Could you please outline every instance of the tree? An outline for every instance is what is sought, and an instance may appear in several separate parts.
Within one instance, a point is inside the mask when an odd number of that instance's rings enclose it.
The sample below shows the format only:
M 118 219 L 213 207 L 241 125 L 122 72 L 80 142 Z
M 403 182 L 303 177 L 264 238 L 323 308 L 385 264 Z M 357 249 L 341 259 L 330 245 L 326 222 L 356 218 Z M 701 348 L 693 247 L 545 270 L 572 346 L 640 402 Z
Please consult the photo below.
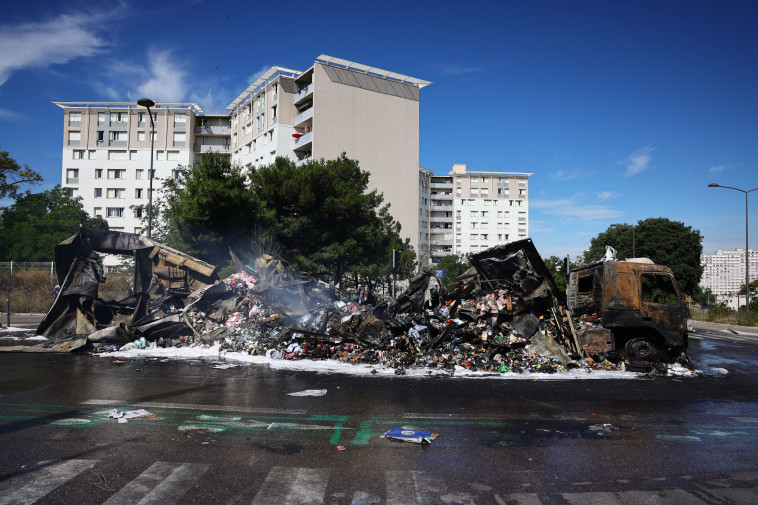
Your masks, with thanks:
M 100 216 L 93 218 L 88 215 L 81 203 L 81 198 L 70 198 L 59 185 L 48 191 L 32 194 L 29 190 L 17 197 L 11 206 L 0 210 L 0 257 L 5 261 L 54 261 L 54 247 L 63 240 L 77 233 L 79 226 L 101 229 L 108 229 L 108 223 Z
M 542 259 L 554 280 L 559 291 L 560 292 L 565 294 L 567 285 L 567 274 L 565 269 L 564 260 L 555 256 L 552 256 L 546 259 Z M 575 263 L 569 261 L 569 269 L 572 270 L 576 267 Z
M 17 161 L 10 157 L 8 151 L 0 151 L 0 198 L 11 197 L 16 197 L 19 189 L 22 184 L 34 184 L 42 181 L 42 177 L 32 169 L 26 165 L 21 166 Z
M 229 263 L 229 247 L 240 241 L 259 219 L 259 208 L 254 193 L 248 189 L 246 177 L 240 168 L 231 164 L 228 157 L 215 153 L 204 153 L 194 167 L 181 167 L 176 179 L 170 179 L 164 182 L 165 208 L 160 209 L 169 226 L 164 240 L 168 245 L 217 265 Z
M 695 293 L 702 274 L 703 268 L 700 263 L 700 257 L 702 253 L 702 237 L 699 231 L 678 221 L 672 221 L 666 218 L 650 218 L 638 222 L 634 229 L 636 256 L 649 258 L 657 264 L 668 266 L 673 272 L 684 292 L 690 294 Z M 592 240 L 590 247 L 583 255 L 588 262 L 599 260 L 604 254 L 606 245 L 614 246 L 620 259 L 632 256 L 631 246 L 632 226 L 620 224 L 611 226 Z
M 463 255 L 459 256 L 459 255 L 452 254 L 442 258 L 437 264 L 436 268 L 444 271 L 443 283 L 448 289 L 456 285 L 458 277 L 471 267 L 471 265 L 467 258 Z
M 375 191 L 367 192 L 369 174 L 359 168 L 357 161 L 348 159 L 344 153 L 338 159 L 314 161 L 298 167 L 289 159 L 280 157 L 272 164 L 250 171 L 251 190 L 261 202 L 262 220 L 281 246 L 285 256 L 292 264 L 306 272 L 335 271 L 338 282 L 347 271 L 357 283 L 361 278 L 369 284 L 387 277 L 391 266 L 391 250 L 400 250 L 399 274 L 407 278 L 415 267 L 415 255 L 409 241 L 400 239 L 400 226 L 391 216 L 388 205 L 382 206 L 383 196 Z

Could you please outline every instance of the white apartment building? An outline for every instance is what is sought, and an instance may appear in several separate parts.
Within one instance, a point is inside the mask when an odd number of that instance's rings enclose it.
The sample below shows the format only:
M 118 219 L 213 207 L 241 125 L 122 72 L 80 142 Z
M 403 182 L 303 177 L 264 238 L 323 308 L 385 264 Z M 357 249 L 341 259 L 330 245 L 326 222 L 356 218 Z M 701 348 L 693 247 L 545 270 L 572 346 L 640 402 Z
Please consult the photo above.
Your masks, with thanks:
M 344 152 L 370 174 L 369 189 L 381 191 L 393 217 L 401 224 L 401 237 L 410 239 L 417 251 L 429 248 L 423 225 L 424 209 L 420 210 L 419 139 L 419 110 L 420 90 L 431 82 L 321 54 L 309 69 L 303 71 L 272 67 L 240 94 L 227 108 L 228 115 L 205 115 L 199 105 L 190 103 L 158 104 L 152 109 L 155 123 L 154 175 L 157 180 L 175 176 L 178 165 L 191 166 L 200 154 L 210 151 L 229 154 L 233 164 L 256 166 L 272 163 L 278 155 L 287 157 L 300 164 L 312 159 L 335 159 Z M 150 122 L 145 108 L 126 102 L 95 103 L 81 102 L 53 102 L 64 109 L 62 184 L 73 195 L 82 197 L 85 210 L 94 215 L 102 215 L 113 229 L 135 232 L 141 231 L 140 216 L 129 207 L 147 203 L 148 172 L 150 159 Z M 154 180 L 154 197 L 158 196 L 160 182 Z
M 703 268 L 703 272 L 699 286 L 703 289 L 708 289 L 714 294 L 718 295 L 719 299 L 738 293 L 741 286 L 745 284 L 746 272 L 745 273 L 746 262 L 745 249 L 737 249 L 733 251 L 725 251 L 719 250 L 712 254 L 701 254 L 701 264 Z M 748 250 L 750 282 L 758 279 L 758 251 Z
M 528 179 L 533 174 L 520 172 L 469 172 L 464 164 L 456 164 L 447 176 L 431 176 L 430 227 L 431 259 L 433 263 L 450 254 L 462 255 L 480 252 L 494 246 L 525 238 L 529 236 Z

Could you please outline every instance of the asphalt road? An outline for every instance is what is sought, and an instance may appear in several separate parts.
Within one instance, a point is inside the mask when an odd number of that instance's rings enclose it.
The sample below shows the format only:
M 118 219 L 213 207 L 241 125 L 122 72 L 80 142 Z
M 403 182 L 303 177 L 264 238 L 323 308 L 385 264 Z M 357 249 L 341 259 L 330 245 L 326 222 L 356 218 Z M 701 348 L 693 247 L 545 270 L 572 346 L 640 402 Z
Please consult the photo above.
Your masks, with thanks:
M 0 353 L 0 504 L 128 503 L 163 504 L 173 503 L 411 505 L 429 504 L 758 503 L 758 372 L 758 337 L 726 331 L 700 331 L 691 338 L 691 356 L 710 376 L 623 380 L 544 380 L 376 378 L 272 370 L 259 365 L 216 370 L 213 363 L 105 359 L 84 355 Z M 392 442 L 379 436 L 394 426 L 436 432 L 440 436 L 429 445 Z M 155 416 L 121 423 L 106 416 L 113 409 L 146 409 Z M 288 396 L 309 389 L 327 390 L 325 396 Z

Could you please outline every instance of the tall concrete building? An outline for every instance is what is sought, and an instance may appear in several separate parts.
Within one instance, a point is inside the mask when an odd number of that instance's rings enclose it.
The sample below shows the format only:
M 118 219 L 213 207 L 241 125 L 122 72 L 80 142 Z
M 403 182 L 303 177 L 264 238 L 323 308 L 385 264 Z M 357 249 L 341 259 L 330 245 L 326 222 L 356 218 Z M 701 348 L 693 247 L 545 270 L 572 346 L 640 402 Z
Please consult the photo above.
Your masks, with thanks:
M 741 286 L 745 284 L 746 272 L 745 273 L 746 261 L 745 249 L 737 249 L 733 251 L 725 251 L 719 250 L 712 254 L 701 254 L 701 264 L 704 269 L 699 286 L 703 289 L 708 289 L 714 294 L 718 295 L 720 300 L 724 297 L 737 294 Z M 758 251 L 749 250 L 750 283 L 758 278 Z
M 273 162 L 277 156 L 288 157 L 300 165 L 311 159 L 333 159 L 344 153 L 370 174 L 369 190 L 376 189 L 383 194 L 393 216 L 402 225 L 401 236 L 410 239 L 417 251 L 429 250 L 428 235 L 423 232 L 424 216 L 419 201 L 423 179 L 419 174 L 419 111 L 420 89 L 432 83 L 420 79 L 321 54 L 305 71 L 272 67 L 240 94 L 227 108 L 228 114 L 206 115 L 198 104 L 157 104 L 153 110 L 156 123 L 154 173 L 157 179 L 175 176 L 178 165 L 192 166 L 196 157 L 205 152 L 228 153 L 232 162 L 256 167 Z M 140 229 L 140 216 L 129 210 L 130 205 L 147 203 L 147 174 L 150 158 L 150 122 L 145 109 L 130 103 L 54 102 L 64 109 L 62 182 L 72 195 L 82 196 L 85 209 L 93 215 L 103 215 L 112 228 L 137 233 Z M 155 180 L 154 193 L 160 191 L 160 182 Z
M 429 216 L 431 255 L 431 261 L 435 263 L 445 256 L 452 254 L 460 255 L 480 252 L 494 246 L 529 237 L 528 180 L 532 173 L 467 171 L 466 165 L 457 164 L 447 176 L 431 176 Z

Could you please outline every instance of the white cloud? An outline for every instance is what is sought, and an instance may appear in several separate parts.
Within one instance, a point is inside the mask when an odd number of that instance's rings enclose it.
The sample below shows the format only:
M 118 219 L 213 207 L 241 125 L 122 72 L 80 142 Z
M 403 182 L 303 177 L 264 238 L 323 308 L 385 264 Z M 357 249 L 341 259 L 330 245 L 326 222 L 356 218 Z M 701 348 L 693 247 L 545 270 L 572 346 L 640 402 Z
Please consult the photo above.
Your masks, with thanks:
M 620 193 L 616 193 L 609 191 L 602 191 L 604 192 L 595 193 L 595 194 L 598 199 L 598 200 L 603 201 L 622 196 Z
M 248 77 L 246 81 L 245 88 L 250 85 L 272 67 L 272 65 L 267 65 L 260 67 L 257 71 L 253 73 Z
M 624 212 L 605 205 L 591 204 L 582 203 L 573 199 L 562 199 L 558 200 L 534 200 L 529 203 L 530 209 L 538 210 L 543 214 L 560 216 L 570 221 L 598 221 L 616 218 L 623 216 Z
M 10 110 L 0 108 L 0 118 L 17 118 L 22 116 L 18 113 Z
M 726 168 L 727 167 L 723 165 L 719 165 L 717 166 L 713 166 L 709 168 L 709 172 L 712 174 L 717 174 L 725 170 Z
M 641 149 L 631 154 L 626 158 L 618 162 L 617 164 L 626 168 L 625 176 L 633 176 L 645 170 L 648 166 L 651 160 L 651 155 L 654 150 L 654 148 L 650 146 L 646 146 Z
M 183 63 L 173 58 L 171 50 L 163 50 L 149 49 L 148 54 L 148 68 L 140 73 L 140 81 L 135 90 L 129 92 L 130 101 L 143 97 L 147 97 L 159 102 L 180 102 L 185 100 L 187 95 L 186 72 Z
M 593 172 L 586 172 L 582 170 L 578 169 L 571 172 L 567 172 L 563 170 L 559 170 L 553 173 L 553 177 L 565 181 L 575 179 L 581 176 L 591 176 Z
M 122 4 L 113 9 L 102 9 L 95 12 L 83 12 L 59 15 L 46 21 L 0 26 L 0 86 L 4 84 L 15 71 L 32 68 L 45 68 L 55 64 L 65 64 L 75 59 L 90 57 L 102 53 L 108 44 L 105 38 L 97 34 L 97 29 L 112 20 L 121 17 L 124 11 Z
M 444 73 L 450 75 L 462 75 L 462 74 L 478 72 L 482 70 L 482 67 L 465 66 L 458 64 L 442 64 L 444 65 L 439 65 L 439 69 Z

